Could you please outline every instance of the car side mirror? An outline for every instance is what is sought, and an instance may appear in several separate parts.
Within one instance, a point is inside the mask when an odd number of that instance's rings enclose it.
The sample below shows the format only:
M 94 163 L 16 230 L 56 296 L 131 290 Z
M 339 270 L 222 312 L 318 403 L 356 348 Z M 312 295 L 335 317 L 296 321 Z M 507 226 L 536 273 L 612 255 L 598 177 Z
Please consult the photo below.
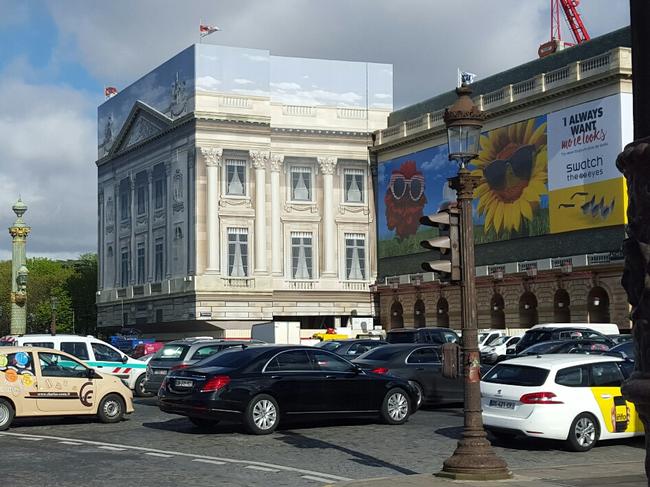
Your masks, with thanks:
M 507 348 L 509 349 L 506 349 L 506 355 L 515 355 L 515 350 L 511 348 Z
M 90 379 L 100 379 L 103 377 L 97 373 L 94 369 L 87 369 L 87 378 Z
M 129 361 L 129 357 L 127 355 L 123 355 L 121 360 L 123 364 L 125 364 Z
M 360 375 L 363 371 L 363 369 L 359 366 L 355 364 L 353 364 L 353 372 L 358 375 L 359 373 Z

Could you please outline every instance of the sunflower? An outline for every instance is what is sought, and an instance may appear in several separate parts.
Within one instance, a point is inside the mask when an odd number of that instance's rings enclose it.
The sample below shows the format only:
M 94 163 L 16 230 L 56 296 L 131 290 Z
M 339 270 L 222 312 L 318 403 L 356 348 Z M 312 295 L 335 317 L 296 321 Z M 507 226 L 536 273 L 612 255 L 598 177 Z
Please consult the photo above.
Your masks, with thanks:
M 547 194 L 547 160 L 546 121 L 535 128 L 535 118 L 530 120 L 495 129 L 480 137 L 480 152 L 478 158 L 473 161 L 474 167 L 472 174 L 482 177 L 474 195 L 478 200 L 478 212 L 485 217 L 483 230 L 487 233 L 492 227 L 497 235 L 502 231 L 520 231 L 522 219 L 532 220 L 534 209 L 539 207 L 541 196 Z

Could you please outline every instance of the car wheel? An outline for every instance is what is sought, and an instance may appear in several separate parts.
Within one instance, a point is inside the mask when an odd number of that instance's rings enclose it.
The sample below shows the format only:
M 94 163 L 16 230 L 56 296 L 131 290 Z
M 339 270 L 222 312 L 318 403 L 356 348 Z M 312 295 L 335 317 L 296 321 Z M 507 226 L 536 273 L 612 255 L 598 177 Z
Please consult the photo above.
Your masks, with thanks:
M 405 423 L 409 417 L 410 411 L 410 401 L 406 392 L 400 388 L 390 389 L 384 398 L 381 409 L 381 415 L 384 422 L 394 425 Z
M 193 417 L 189 417 L 188 419 L 196 426 L 200 428 L 207 429 L 213 428 L 214 427 L 218 425 L 219 421 L 220 420 L 212 419 L 208 419 Z
M 154 395 L 150 392 L 146 392 L 144 386 L 146 379 L 146 374 L 141 374 L 136 381 L 134 388 L 135 395 L 138 397 L 150 397 Z
M 8 430 L 13 421 L 15 414 L 14 409 L 10 402 L 4 399 L 0 399 L 0 431 Z
M 584 452 L 590 450 L 596 443 L 599 437 L 599 426 L 594 416 L 588 413 L 580 413 L 574 420 L 571 425 L 567 441 L 567 446 L 571 451 Z
M 409 381 L 409 383 L 416 391 L 417 398 L 415 406 L 416 410 L 420 408 L 422 404 L 424 396 L 424 393 L 422 387 L 418 382 L 414 381 Z
M 261 394 L 252 398 L 247 407 L 244 416 L 244 425 L 249 433 L 260 435 L 272 433 L 276 428 L 279 422 L 279 408 L 277 403 L 273 397 L 265 394 Z
M 104 423 L 115 423 L 120 421 L 124 417 L 125 411 L 125 404 L 123 399 L 118 394 L 109 394 L 100 401 L 97 414 L 100 421 Z

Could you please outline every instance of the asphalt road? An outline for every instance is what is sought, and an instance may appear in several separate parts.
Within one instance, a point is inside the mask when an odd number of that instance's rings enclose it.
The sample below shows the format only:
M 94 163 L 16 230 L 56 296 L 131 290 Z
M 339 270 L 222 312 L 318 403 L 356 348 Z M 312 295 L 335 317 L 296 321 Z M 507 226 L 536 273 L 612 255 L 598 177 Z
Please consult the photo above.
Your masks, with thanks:
M 245 433 L 240 425 L 232 423 L 221 424 L 212 431 L 200 430 L 184 418 L 159 412 L 154 399 L 138 399 L 134 414 L 121 423 L 108 425 L 81 418 L 18 420 L 9 432 L 0 433 L 0 469 L 3 484 L 14 487 L 49 486 L 172 486 L 188 484 L 194 487 L 211 486 L 317 486 L 345 479 L 357 479 L 437 471 L 452 452 L 462 431 L 462 410 L 458 408 L 439 408 L 419 411 L 403 426 L 391 426 L 363 420 L 284 423 L 273 435 L 252 436 Z M 636 468 L 645 455 L 642 439 L 601 443 L 588 453 L 566 452 L 559 443 L 533 439 L 521 439 L 508 444 L 494 442 L 497 453 L 506 459 L 511 469 L 552 468 L 567 465 L 599 465 L 615 462 L 628 462 Z

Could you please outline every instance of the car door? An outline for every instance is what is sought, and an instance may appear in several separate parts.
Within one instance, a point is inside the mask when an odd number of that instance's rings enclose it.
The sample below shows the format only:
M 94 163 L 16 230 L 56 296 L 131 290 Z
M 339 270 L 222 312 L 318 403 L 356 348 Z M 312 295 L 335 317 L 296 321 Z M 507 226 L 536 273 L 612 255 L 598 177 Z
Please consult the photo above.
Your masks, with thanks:
M 20 351 L 19 352 L 5 353 L 0 352 L 0 393 L 14 398 L 17 416 L 34 415 L 38 413 L 35 401 L 31 400 L 38 388 L 36 371 L 32 352 Z
M 40 411 L 51 413 L 73 413 L 78 414 L 91 413 L 93 409 L 95 387 L 94 380 L 89 378 L 89 369 L 80 362 L 67 355 L 60 354 L 54 351 L 50 352 L 37 351 L 39 373 L 38 390 L 35 394 L 37 406 Z
M 608 431 L 600 435 L 604 437 L 628 436 L 632 434 L 642 432 L 643 428 L 633 403 L 627 402 L 621 394 L 620 386 L 625 378 L 617 362 L 599 362 L 590 365 L 591 390 L 595 398 L 602 416 L 602 421 Z
M 123 359 L 124 355 L 117 350 L 103 343 L 97 342 L 90 342 L 91 348 L 94 360 L 87 365 L 89 365 L 101 372 L 112 374 L 124 379 L 129 379 L 130 368 L 125 366 Z
M 321 373 L 314 370 L 313 362 L 305 349 L 281 351 L 269 360 L 263 369 L 263 374 L 268 381 L 268 386 L 278 401 L 281 413 L 294 414 L 309 412 L 314 412 L 322 410 L 322 394 L 320 393 Z
M 424 397 L 426 401 L 430 401 L 439 402 L 441 392 L 438 378 L 441 374 L 441 363 L 439 355 L 435 347 L 425 347 L 415 348 L 406 358 L 405 363 L 405 372 L 399 375 L 409 380 L 412 380 L 420 384 L 424 392 Z

